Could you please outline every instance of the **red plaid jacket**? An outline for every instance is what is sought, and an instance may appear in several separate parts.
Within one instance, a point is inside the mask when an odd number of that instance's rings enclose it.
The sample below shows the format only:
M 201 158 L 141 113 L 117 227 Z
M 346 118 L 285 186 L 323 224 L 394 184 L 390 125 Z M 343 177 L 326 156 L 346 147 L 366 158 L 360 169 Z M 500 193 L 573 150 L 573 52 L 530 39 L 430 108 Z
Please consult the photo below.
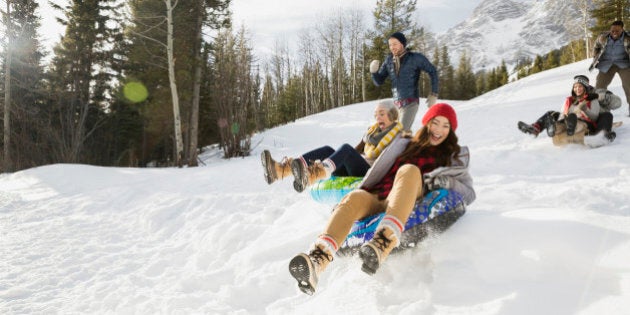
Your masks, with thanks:
M 399 156 L 395 161 L 393 165 L 383 178 L 377 183 L 371 187 L 364 187 L 364 189 L 371 193 L 378 195 L 379 199 L 383 200 L 388 196 L 392 189 L 395 177 L 398 170 L 402 165 L 409 164 L 417 165 L 423 175 L 430 172 L 437 168 L 438 166 L 434 157 L 435 153 L 435 147 L 430 147 L 422 151 L 420 155 L 408 160 L 403 160 Z

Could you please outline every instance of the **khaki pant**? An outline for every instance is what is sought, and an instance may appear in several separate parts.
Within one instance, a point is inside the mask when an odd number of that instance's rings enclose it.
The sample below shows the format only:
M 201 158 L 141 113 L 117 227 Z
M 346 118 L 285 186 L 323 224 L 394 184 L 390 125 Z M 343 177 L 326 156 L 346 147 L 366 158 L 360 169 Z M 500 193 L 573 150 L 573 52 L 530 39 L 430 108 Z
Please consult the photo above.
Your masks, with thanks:
M 365 217 L 379 213 L 384 212 L 397 218 L 404 225 L 412 212 L 415 202 L 422 195 L 422 178 L 420 170 L 417 166 L 409 164 L 405 164 L 397 171 L 391 192 L 385 200 L 379 200 L 377 196 L 361 189 L 353 191 L 343 198 L 334 211 L 323 233 L 331 237 L 340 245 L 344 242 L 354 222 Z
M 400 121 L 403 126 L 403 130 L 406 131 L 411 131 L 411 127 L 414 121 L 419 108 L 419 103 L 417 102 L 412 102 L 414 103 L 410 103 L 405 106 L 401 108 L 399 108 L 400 117 Z
M 630 104 L 630 68 L 622 69 L 613 64 L 610 69 L 606 73 L 598 72 L 596 79 L 596 88 L 602 88 L 607 89 L 609 85 L 613 79 L 615 74 L 618 73 L 622 83 L 622 87 L 624 91 L 626 98 L 627 104 Z

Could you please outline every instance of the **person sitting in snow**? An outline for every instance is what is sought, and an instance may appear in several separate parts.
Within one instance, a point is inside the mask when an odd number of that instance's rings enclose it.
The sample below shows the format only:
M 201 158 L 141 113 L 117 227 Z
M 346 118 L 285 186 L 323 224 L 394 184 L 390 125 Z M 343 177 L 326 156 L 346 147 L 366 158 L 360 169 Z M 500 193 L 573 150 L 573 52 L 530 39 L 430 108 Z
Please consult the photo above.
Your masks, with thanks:
M 541 132 L 546 129 L 549 137 L 553 137 L 556 133 L 556 127 L 558 122 L 563 122 L 562 129 L 565 130 L 568 136 L 572 136 L 575 132 L 579 120 L 585 122 L 588 129 L 586 134 L 594 134 L 603 130 L 608 141 L 612 142 L 615 138 L 616 134 L 612 129 L 613 116 L 610 110 L 621 107 L 621 99 L 606 89 L 596 89 L 589 85 L 589 77 L 582 75 L 575 76 L 570 96 L 567 97 L 561 111 L 549 111 L 544 114 L 533 123 L 529 124 L 519 121 L 517 126 L 522 132 L 536 136 Z
M 285 157 L 279 162 L 275 161 L 268 150 L 264 150 L 261 154 L 261 160 L 266 180 L 268 184 L 287 178 L 291 173 L 294 177 L 294 190 L 301 192 L 319 180 L 328 178 L 332 175 L 337 176 L 354 176 L 361 177 L 365 175 L 368 170 L 384 149 L 399 135 L 403 125 L 398 122 L 398 111 L 392 101 L 386 100 L 378 103 L 374 111 L 375 123 L 369 127 L 358 145 L 354 147 L 348 144 L 344 144 L 336 150 L 329 146 L 325 146 L 309 151 L 296 158 Z
M 392 250 L 400 244 L 401 235 L 416 201 L 431 190 L 442 188 L 456 191 L 462 196 L 466 205 L 472 203 L 476 197 L 468 170 L 468 150 L 458 144 L 458 138 L 455 133 L 458 125 L 455 111 L 450 105 L 443 103 L 432 105 L 422 118 L 423 127 L 411 138 L 398 137 L 376 162 L 364 178 L 360 188 L 349 193 L 336 206 L 322 234 L 317 237 L 308 254 L 300 253 L 289 262 L 289 272 L 298 281 L 298 286 L 304 293 L 313 294 L 322 273 L 333 259 L 334 255 L 346 238 L 354 222 L 368 216 L 384 212 L 385 214 L 375 231 L 373 239 L 361 246 L 359 254 L 363 262 L 362 270 L 371 275 L 377 271 Z M 431 172 L 443 167 L 446 172 Z M 426 176 L 433 173 L 433 177 Z

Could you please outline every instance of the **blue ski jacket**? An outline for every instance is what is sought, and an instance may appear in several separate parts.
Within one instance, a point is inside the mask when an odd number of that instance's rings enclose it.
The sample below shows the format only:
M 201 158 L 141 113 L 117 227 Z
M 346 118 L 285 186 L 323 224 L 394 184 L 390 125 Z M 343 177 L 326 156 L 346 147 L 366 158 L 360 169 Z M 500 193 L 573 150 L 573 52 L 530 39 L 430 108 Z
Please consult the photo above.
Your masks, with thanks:
M 438 95 L 438 75 L 434 66 L 423 54 L 415 52 L 407 52 L 401 59 L 400 73 L 396 74 L 392 53 L 387 57 L 377 72 L 372 74 L 372 78 L 375 84 L 379 86 L 385 82 L 386 78 L 390 78 L 392 89 L 392 96 L 395 101 L 403 101 L 407 99 L 419 99 L 419 95 L 418 82 L 420 77 L 421 71 L 425 71 L 430 76 L 431 82 L 431 92 Z

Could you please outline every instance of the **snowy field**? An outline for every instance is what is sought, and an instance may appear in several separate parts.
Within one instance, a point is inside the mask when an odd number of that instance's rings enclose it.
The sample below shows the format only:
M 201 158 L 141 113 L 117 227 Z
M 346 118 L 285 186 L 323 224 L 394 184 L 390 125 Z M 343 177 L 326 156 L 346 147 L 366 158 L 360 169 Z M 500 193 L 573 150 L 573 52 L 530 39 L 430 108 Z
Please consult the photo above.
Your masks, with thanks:
M 478 197 L 466 214 L 447 231 L 424 242 L 418 248 L 390 257 L 374 277 L 362 273 L 359 258 L 336 258 L 321 279 L 314 297 L 300 293 L 288 271 L 288 261 L 297 253 L 306 250 L 324 226 L 332 206 L 315 203 L 307 193 L 297 194 L 289 180 L 269 186 L 265 182 L 258 154 L 268 148 L 275 157 L 294 156 L 321 145 L 356 144 L 371 120 L 375 102 L 356 104 L 317 114 L 254 136 L 252 143 L 257 144 L 251 157 L 223 160 L 211 151 L 201 155 L 207 166 L 195 168 L 139 169 L 57 164 L 0 176 L 0 314 L 470 314 L 627 314 L 630 307 L 630 121 L 627 104 L 613 112 L 616 121 L 624 121 L 613 144 L 593 150 L 577 145 L 556 148 L 544 133 L 536 139 L 516 130 L 517 120 L 532 121 L 549 109 L 559 109 L 571 89 L 573 75 L 588 74 L 593 85 L 596 72 L 587 73 L 588 60 L 528 77 L 469 101 L 450 101 L 458 113 L 460 143 L 471 148 L 471 172 Z M 609 88 L 624 99 L 618 77 Z M 420 128 L 422 106 L 413 129 Z

